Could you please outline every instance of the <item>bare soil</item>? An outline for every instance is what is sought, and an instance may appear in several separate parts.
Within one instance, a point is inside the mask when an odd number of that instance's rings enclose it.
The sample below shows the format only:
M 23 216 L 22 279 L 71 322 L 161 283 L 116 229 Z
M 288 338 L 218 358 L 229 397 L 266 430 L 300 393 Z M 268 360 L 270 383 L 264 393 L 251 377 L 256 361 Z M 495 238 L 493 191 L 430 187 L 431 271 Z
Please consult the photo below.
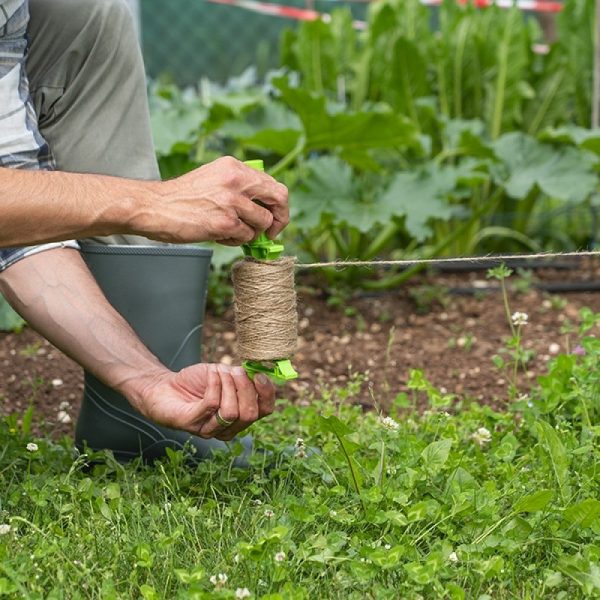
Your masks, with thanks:
M 293 362 L 300 376 L 280 392 L 292 401 L 306 402 L 334 386 L 344 386 L 357 374 L 365 374 L 360 393 L 353 400 L 367 409 L 373 407 L 384 410 L 398 393 L 405 391 L 409 369 L 423 369 L 431 382 L 451 393 L 497 407 L 506 404 L 511 377 L 493 365 L 492 357 L 502 353 L 510 332 L 500 290 L 485 290 L 496 282 L 486 279 L 485 272 L 451 274 L 425 274 L 413 279 L 401 289 L 393 292 L 341 299 L 323 292 L 322 285 L 301 278 L 298 285 L 299 346 Z M 81 368 L 32 330 L 27 328 L 19 333 L 0 333 L 0 411 L 5 414 L 21 412 L 33 402 L 35 409 L 35 431 L 54 437 L 73 432 L 83 386 Z M 600 292 L 567 292 L 557 295 L 538 290 L 532 283 L 552 283 L 600 281 L 600 262 L 589 260 L 568 271 L 552 269 L 536 270 L 532 278 L 511 278 L 510 310 L 527 313 L 529 322 L 523 329 L 523 345 L 531 354 L 531 360 L 519 375 L 519 391 L 525 393 L 547 369 L 548 361 L 558 353 L 570 352 L 578 342 L 576 327 L 582 306 L 600 313 Z M 223 315 L 206 314 L 204 359 L 213 362 L 235 363 L 235 339 L 232 308 L 228 308 Z

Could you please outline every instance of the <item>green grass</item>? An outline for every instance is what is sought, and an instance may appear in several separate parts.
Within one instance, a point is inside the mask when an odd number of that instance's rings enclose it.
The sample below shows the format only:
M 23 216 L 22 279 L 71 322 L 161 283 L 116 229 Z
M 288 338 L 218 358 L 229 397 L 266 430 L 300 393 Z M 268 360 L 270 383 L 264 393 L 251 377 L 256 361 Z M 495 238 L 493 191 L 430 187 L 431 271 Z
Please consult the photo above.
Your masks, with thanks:
M 575 598 L 600 596 L 600 425 L 600 340 L 589 336 L 581 342 L 586 353 L 558 356 L 533 393 L 500 412 L 443 394 L 430 385 L 421 371 L 410 374 L 411 394 L 398 396 L 386 422 L 375 412 L 365 414 L 345 401 L 358 391 L 358 384 L 331 392 L 307 406 L 280 404 L 281 410 L 253 428 L 259 445 L 273 453 L 275 465 L 267 471 L 261 458 L 247 470 L 232 469 L 227 455 L 191 468 L 179 452 L 152 466 L 119 465 L 108 456 L 77 457 L 69 440 L 57 443 L 29 436 L 31 413 L 0 423 L 0 525 L 0 556 L 0 596 L 10 598 L 235 598 L 246 587 L 256 598 L 495 598 Z M 421 415 L 411 408 L 420 395 L 429 398 L 429 409 Z M 306 456 L 294 446 L 298 438 L 321 452 Z M 222 572 L 228 581 L 210 583 Z M 588 326 L 599 316 L 585 313 Z M 31 452 L 25 447 L 34 440 L 39 448 Z M 91 457 L 100 462 L 86 467 Z

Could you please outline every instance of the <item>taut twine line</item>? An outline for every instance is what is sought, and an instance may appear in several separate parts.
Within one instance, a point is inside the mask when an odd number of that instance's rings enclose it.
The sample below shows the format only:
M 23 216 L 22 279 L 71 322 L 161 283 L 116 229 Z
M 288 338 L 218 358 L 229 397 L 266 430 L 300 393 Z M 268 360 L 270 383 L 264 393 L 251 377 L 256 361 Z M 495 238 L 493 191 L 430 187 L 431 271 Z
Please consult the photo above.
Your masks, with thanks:
M 472 257 L 441 258 L 421 259 L 395 260 L 377 260 L 371 261 L 349 260 L 341 260 L 326 262 L 304 263 L 295 263 L 296 269 L 304 269 L 333 267 L 337 268 L 354 267 L 399 266 L 412 266 L 421 264 L 426 265 L 438 265 L 450 263 L 467 263 L 474 264 L 492 261 L 497 262 L 501 262 L 509 260 L 514 260 L 546 258 L 567 258 L 571 257 L 600 256 L 600 250 L 592 251 L 579 251 L 556 253 L 558 252 L 547 252 L 528 254 L 487 255 Z

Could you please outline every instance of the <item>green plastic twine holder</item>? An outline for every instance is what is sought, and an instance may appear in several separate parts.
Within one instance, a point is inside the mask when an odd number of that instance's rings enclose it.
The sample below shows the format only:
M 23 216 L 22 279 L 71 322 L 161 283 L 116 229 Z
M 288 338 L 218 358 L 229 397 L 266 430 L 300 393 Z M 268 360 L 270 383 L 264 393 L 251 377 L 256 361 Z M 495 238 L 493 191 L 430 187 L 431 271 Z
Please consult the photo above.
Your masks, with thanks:
M 249 378 L 252 380 L 257 373 L 262 373 L 270 377 L 273 382 L 280 385 L 289 380 L 297 378 L 298 374 L 293 367 L 289 359 L 283 358 L 267 362 L 259 361 L 247 360 L 243 362 L 243 366 Z M 261 233 L 255 240 L 247 244 L 241 245 L 245 256 L 254 258 L 258 260 L 268 261 L 278 259 L 284 250 L 284 245 L 276 241 L 269 239 L 265 233 Z M 262 160 L 245 161 L 245 164 L 257 170 L 264 171 L 264 164 Z

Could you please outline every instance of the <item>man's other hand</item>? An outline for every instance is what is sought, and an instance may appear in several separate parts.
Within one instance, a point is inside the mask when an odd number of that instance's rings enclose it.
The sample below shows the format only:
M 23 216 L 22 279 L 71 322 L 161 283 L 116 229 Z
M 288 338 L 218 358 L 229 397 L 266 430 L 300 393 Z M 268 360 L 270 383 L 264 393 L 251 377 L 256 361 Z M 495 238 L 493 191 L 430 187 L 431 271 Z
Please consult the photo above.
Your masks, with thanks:
M 243 368 L 211 364 L 196 364 L 176 372 L 164 372 L 147 379 L 138 389 L 134 406 L 148 418 L 160 424 L 176 429 L 182 429 L 206 439 L 213 438 L 228 441 L 251 425 L 255 421 L 272 413 L 274 409 L 275 395 L 275 386 L 265 375 L 257 374 L 253 381 L 249 379 Z M 232 422 L 231 426 L 222 426 L 217 420 L 217 411 L 223 420 Z

